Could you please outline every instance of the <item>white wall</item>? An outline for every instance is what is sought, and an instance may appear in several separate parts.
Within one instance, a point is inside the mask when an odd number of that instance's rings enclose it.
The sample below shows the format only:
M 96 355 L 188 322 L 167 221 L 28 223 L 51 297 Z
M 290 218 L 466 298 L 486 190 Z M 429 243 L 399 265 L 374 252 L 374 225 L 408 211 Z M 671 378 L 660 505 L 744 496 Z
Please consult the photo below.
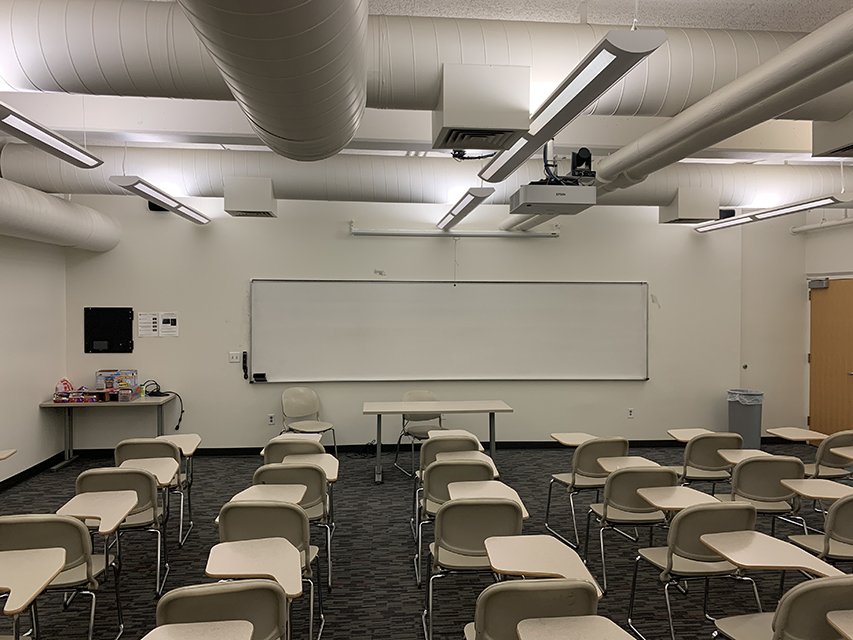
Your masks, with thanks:
M 49 398 L 55 385 L 65 374 L 65 263 L 64 250 L 58 247 L 0 236 L 0 299 L 2 303 L 2 330 L 0 334 L 0 352 L 3 358 L 0 377 L 0 449 L 17 449 L 18 453 L 4 461 L 0 461 L 0 479 L 5 479 L 42 461 L 63 449 L 62 411 L 40 410 L 37 404 Z

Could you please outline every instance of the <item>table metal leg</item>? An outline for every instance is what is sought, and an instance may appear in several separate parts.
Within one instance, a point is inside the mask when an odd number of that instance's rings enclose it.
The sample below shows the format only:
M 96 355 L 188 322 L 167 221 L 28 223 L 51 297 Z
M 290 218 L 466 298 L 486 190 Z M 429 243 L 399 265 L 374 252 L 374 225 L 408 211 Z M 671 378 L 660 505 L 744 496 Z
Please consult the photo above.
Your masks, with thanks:
M 495 417 L 495 413 L 490 411 L 489 416 L 489 426 L 490 448 L 490 454 L 493 459 L 495 458 L 496 448 L 496 438 Z
M 157 436 L 161 436 L 164 435 L 164 405 L 157 405 Z
M 64 460 L 50 469 L 52 470 L 57 470 L 67 465 L 78 457 L 74 455 L 73 446 L 73 415 L 71 407 L 66 407 L 65 412 L 64 437 Z
M 381 414 L 377 414 L 377 424 L 376 447 L 375 483 L 379 484 L 383 482 L 382 464 L 381 460 L 382 440 L 381 438 L 382 434 L 382 429 L 381 425 L 382 418 Z

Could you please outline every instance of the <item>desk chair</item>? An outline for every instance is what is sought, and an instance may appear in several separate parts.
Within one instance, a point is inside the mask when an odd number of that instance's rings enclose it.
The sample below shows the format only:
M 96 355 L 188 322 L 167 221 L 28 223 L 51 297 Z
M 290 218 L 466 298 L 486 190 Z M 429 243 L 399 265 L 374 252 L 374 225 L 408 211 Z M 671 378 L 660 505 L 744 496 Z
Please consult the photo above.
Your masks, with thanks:
M 64 548 L 66 553 L 65 566 L 59 575 L 52 580 L 45 591 L 60 591 L 71 596 L 66 595 L 65 602 L 66 607 L 77 594 L 88 595 L 91 599 L 88 629 L 88 640 L 92 640 L 95 616 L 96 592 L 100 585 L 98 579 L 105 574 L 108 567 L 113 569 L 119 629 L 118 637 L 122 634 L 124 627 L 118 584 L 118 567 L 114 556 L 93 555 L 92 544 L 88 528 L 77 518 L 59 515 L 29 515 L 0 516 L 0 551 L 55 548 Z M 37 618 L 34 613 L 33 618 L 34 636 L 38 637 Z
M 598 597 L 595 587 L 587 581 L 568 579 L 538 579 L 505 581 L 487 586 L 477 598 L 474 621 L 464 627 L 465 640 L 517 640 L 516 626 L 523 619 L 589 615 L 597 614 Z
M 397 441 L 394 466 L 410 477 L 415 474 L 415 440 L 422 441 L 427 439 L 429 430 L 444 430 L 441 414 L 415 415 L 403 414 L 401 431 Z M 404 393 L 402 402 L 428 401 L 437 401 L 438 397 L 429 390 L 412 390 Z M 401 442 L 404 436 L 408 437 L 411 445 L 411 471 L 407 471 L 398 464 L 398 459 L 401 447 Z M 434 424 L 421 424 L 427 421 Z M 418 421 L 417 425 L 411 424 Z
M 311 566 L 313 562 L 317 561 L 319 614 L 321 621 L 317 639 L 323 634 L 324 620 L 320 570 L 317 547 L 310 544 L 309 522 L 304 510 L 298 505 L 288 503 L 271 501 L 227 502 L 219 512 L 219 532 L 220 542 L 228 542 L 266 538 L 285 538 L 299 551 L 302 564 L 303 582 L 309 583 L 309 638 L 313 638 L 313 622 L 314 582 Z
M 321 443 L 310 441 L 280 441 L 270 440 L 264 449 L 264 465 L 275 463 L 281 463 L 286 456 L 293 455 L 325 453 L 325 448 Z
M 637 489 L 648 487 L 657 487 L 676 486 L 678 478 L 675 471 L 662 467 L 638 467 L 616 470 L 608 476 L 605 483 L 603 503 L 595 503 L 591 505 L 587 515 L 584 561 L 588 559 L 590 519 L 594 514 L 599 524 L 599 542 L 602 562 L 603 592 L 607 592 L 607 579 L 604 538 L 605 531 L 612 530 L 635 543 L 638 539 L 622 531 L 616 525 L 645 526 L 649 527 L 650 547 L 653 543 L 653 532 L 655 527 L 665 524 L 666 520 L 665 514 L 651 505 L 637 494 Z
M 826 614 L 831 611 L 850 609 L 853 591 L 853 576 L 846 576 L 825 577 L 803 582 L 795 586 L 785 593 L 778 603 L 775 613 L 764 613 L 727 617 L 716 621 L 717 630 L 725 637 L 731 640 L 838 640 L 842 637 L 827 621 Z
M 439 507 L 435 520 L 435 542 L 429 546 L 432 559 L 430 575 L 426 592 L 426 605 L 422 618 L 426 640 L 432 640 L 434 627 L 433 614 L 433 601 L 434 583 L 437 579 L 462 571 L 492 571 L 485 546 L 485 539 L 494 536 L 521 535 L 522 527 L 522 509 L 517 502 L 507 499 L 466 499 L 449 500 Z
M 793 535 L 788 537 L 791 542 L 816 554 L 821 560 L 853 560 L 853 495 L 835 501 L 829 508 L 825 523 L 825 533 L 821 535 L 808 534 L 804 535 Z M 853 601 L 851 606 L 847 608 L 853 608 Z
M 128 490 L 136 491 L 137 504 L 119 528 L 117 539 L 117 551 L 119 567 L 121 566 L 120 538 L 128 532 L 142 531 L 157 534 L 157 559 L 155 579 L 155 592 L 158 596 L 162 593 L 170 568 L 165 537 L 166 520 L 163 508 L 158 504 L 158 487 L 156 478 L 147 471 L 139 469 L 101 468 L 83 471 L 76 479 L 76 493 Z M 89 528 L 98 528 L 98 521 L 86 522 Z M 165 571 L 161 580 L 161 557 Z
M 182 454 L 180 448 L 175 444 L 165 440 L 154 438 L 134 438 L 121 441 L 116 445 L 114 456 L 116 468 L 127 459 L 162 458 L 173 458 L 179 464 L 179 470 L 169 489 L 170 493 L 180 495 L 180 505 L 178 539 L 179 547 L 182 547 L 193 527 L 191 508 L 190 486 L 185 468 L 182 464 Z M 188 507 L 188 516 L 189 526 L 184 535 L 184 508 L 185 496 Z M 163 502 L 166 510 L 166 519 L 169 515 L 169 504 L 167 500 Z
M 708 433 L 695 436 L 688 441 L 685 447 L 683 465 L 679 467 L 672 467 L 679 475 L 679 484 L 688 484 L 694 481 L 711 482 L 711 495 L 715 495 L 716 483 L 730 482 L 733 465 L 721 457 L 718 452 L 721 449 L 742 449 L 743 439 L 741 435 L 736 433 Z
M 312 389 L 305 387 L 293 387 L 284 390 L 281 398 L 284 428 L 282 432 L 289 431 L 300 433 L 322 433 L 331 432 L 333 439 L 334 456 L 338 457 L 335 432 L 333 424 L 319 420 L 320 403 L 318 396 Z
M 187 586 L 168 591 L 158 602 L 156 610 L 156 625 L 233 620 L 248 620 L 254 627 L 252 640 L 277 640 L 286 636 L 288 625 L 288 600 L 283 588 L 275 581 L 264 579 L 249 579 Z
M 584 490 L 595 490 L 597 500 L 600 490 L 604 488 L 608 473 L 604 471 L 598 463 L 598 459 L 602 457 L 622 457 L 628 455 L 629 445 L 628 440 L 624 438 L 596 438 L 581 444 L 575 448 L 572 459 L 572 471 L 568 473 L 553 474 L 549 486 L 544 526 L 553 535 L 576 550 L 579 546 L 579 540 L 574 501 L 574 496 Z M 555 530 L 549 525 L 550 511 L 553 489 L 556 483 L 566 486 L 569 495 L 573 527 L 575 538 L 574 542 L 570 541 Z
M 677 513 L 671 521 L 667 539 L 667 546 L 639 549 L 635 561 L 628 615 L 628 625 L 639 637 L 644 638 L 632 622 L 639 564 L 642 559 L 660 572 L 659 580 L 664 583 L 664 592 L 671 638 L 675 640 L 675 636 L 669 590 L 673 586 L 682 590 L 682 582 L 690 578 L 705 578 L 705 594 L 703 602 L 703 613 L 707 619 L 712 620 L 707 611 L 710 577 L 727 577 L 751 581 L 760 613 L 761 605 L 756 583 L 750 578 L 740 576 L 736 566 L 726 561 L 699 540 L 703 534 L 755 529 L 756 511 L 752 505 L 744 503 L 718 503 L 695 505 Z
M 837 479 L 850 477 L 852 472 L 850 468 L 853 462 L 849 459 L 830 452 L 832 448 L 848 446 L 853 446 L 853 430 L 846 430 L 833 433 L 819 443 L 815 457 L 815 463 L 805 464 L 805 473 L 807 478 L 814 478 Z

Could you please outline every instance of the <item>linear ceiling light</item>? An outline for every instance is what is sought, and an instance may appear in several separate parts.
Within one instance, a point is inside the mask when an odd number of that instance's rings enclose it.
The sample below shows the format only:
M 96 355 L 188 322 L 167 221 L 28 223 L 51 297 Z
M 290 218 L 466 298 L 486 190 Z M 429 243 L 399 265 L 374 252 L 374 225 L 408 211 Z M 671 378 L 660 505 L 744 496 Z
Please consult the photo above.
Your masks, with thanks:
M 132 176 L 111 176 L 109 181 L 128 191 L 142 197 L 150 202 L 198 224 L 208 224 L 211 220 L 194 209 L 179 202 L 153 185 L 139 177 L 131 175 Z
M 80 168 L 90 169 L 101 165 L 103 161 L 72 141 L 27 118 L 6 104 L 0 103 L 0 129 L 15 137 Z
M 660 30 L 612 30 L 600 41 L 549 97 L 532 117 L 528 132 L 508 150 L 500 152 L 478 173 L 482 179 L 489 182 L 499 182 L 505 179 L 547 142 L 552 139 L 584 110 L 633 68 L 666 41 L 666 34 Z
M 446 231 L 451 229 L 463 219 L 485 200 L 495 192 L 495 189 L 491 187 L 483 188 L 470 188 L 442 219 L 436 226 L 440 229 Z
M 841 204 L 846 204 L 853 201 L 853 193 L 841 193 L 809 199 L 799 202 L 787 204 L 721 220 L 707 222 L 693 227 L 696 231 L 701 233 L 758 221 L 813 209 Z

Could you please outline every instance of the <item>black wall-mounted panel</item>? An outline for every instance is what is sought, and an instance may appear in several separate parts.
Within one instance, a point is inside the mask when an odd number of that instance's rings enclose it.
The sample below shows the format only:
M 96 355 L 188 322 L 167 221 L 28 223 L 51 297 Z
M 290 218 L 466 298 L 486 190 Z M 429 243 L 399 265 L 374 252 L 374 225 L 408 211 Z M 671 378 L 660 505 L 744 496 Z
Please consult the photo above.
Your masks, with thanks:
M 84 353 L 133 353 L 133 309 L 126 307 L 85 307 L 84 312 Z

